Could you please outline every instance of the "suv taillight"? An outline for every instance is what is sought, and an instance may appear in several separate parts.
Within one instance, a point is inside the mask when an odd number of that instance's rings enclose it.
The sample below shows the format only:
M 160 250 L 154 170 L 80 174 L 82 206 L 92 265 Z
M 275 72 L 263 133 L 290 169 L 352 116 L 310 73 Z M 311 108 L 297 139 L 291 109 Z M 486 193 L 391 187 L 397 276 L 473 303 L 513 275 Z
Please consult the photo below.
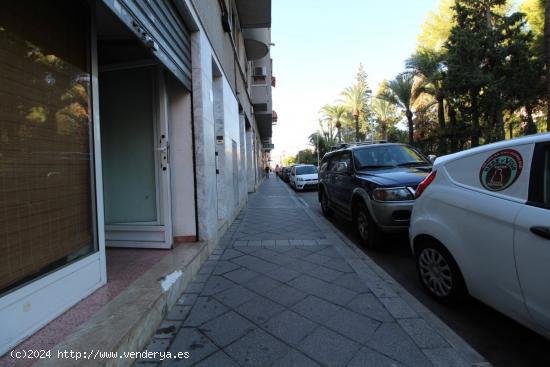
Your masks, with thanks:
M 415 199 L 418 199 L 426 189 L 434 180 L 436 176 L 436 171 L 433 171 L 420 183 L 415 192 Z

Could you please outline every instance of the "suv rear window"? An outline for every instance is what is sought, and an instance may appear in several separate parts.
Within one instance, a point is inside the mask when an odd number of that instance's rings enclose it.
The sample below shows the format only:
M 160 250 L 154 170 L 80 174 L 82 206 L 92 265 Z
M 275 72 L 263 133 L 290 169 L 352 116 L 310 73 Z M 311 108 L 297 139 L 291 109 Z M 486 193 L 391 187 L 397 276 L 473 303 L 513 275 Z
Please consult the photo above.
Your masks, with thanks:
M 417 151 L 410 147 L 402 145 L 388 145 L 384 146 L 378 146 L 355 150 L 354 153 L 356 169 L 365 169 L 386 168 L 402 166 L 409 166 L 430 165 L 431 163 Z

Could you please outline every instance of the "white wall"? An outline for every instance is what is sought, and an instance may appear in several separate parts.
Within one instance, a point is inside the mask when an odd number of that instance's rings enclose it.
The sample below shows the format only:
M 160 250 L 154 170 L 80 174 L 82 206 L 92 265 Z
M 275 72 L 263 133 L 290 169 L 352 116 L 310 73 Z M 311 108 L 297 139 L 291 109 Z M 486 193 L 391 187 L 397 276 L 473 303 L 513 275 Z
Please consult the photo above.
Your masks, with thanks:
M 192 114 L 191 107 L 191 94 L 175 79 L 167 75 L 167 86 L 169 116 L 170 160 L 171 187 L 173 236 L 191 238 L 196 236 L 195 197 L 193 158 Z

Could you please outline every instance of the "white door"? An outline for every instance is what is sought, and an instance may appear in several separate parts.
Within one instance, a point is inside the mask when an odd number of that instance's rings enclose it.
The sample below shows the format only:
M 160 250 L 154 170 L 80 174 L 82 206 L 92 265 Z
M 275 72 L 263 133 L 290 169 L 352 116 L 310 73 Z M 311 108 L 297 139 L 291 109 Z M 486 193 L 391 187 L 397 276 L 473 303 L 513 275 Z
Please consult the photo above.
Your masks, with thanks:
M 515 228 L 515 249 L 518 274 L 525 301 L 530 313 L 536 324 L 550 332 L 550 197 L 550 143 L 545 146 L 539 145 L 535 150 L 530 187 L 529 204 L 522 209 L 517 217 Z
M 123 247 L 171 248 L 172 244 L 170 197 L 170 183 L 167 107 L 167 101 L 162 68 L 142 67 L 111 70 L 101 72 L 99 77 L 100 91 L 100 109 L 104 189 L 105 227 L 106 242 L 108 246 Z

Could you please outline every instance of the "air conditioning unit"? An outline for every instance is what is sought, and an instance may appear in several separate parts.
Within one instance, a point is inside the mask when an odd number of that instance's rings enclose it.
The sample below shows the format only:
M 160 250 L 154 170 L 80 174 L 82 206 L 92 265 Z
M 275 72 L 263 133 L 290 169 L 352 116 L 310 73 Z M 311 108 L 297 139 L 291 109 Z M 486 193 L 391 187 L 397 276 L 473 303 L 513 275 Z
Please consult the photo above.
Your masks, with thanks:
M 259 67 L 254 67 L 254 71 L 253 76 L 256 77 L 263 77 L 267 76 L 266 66 L 261 66 Z

